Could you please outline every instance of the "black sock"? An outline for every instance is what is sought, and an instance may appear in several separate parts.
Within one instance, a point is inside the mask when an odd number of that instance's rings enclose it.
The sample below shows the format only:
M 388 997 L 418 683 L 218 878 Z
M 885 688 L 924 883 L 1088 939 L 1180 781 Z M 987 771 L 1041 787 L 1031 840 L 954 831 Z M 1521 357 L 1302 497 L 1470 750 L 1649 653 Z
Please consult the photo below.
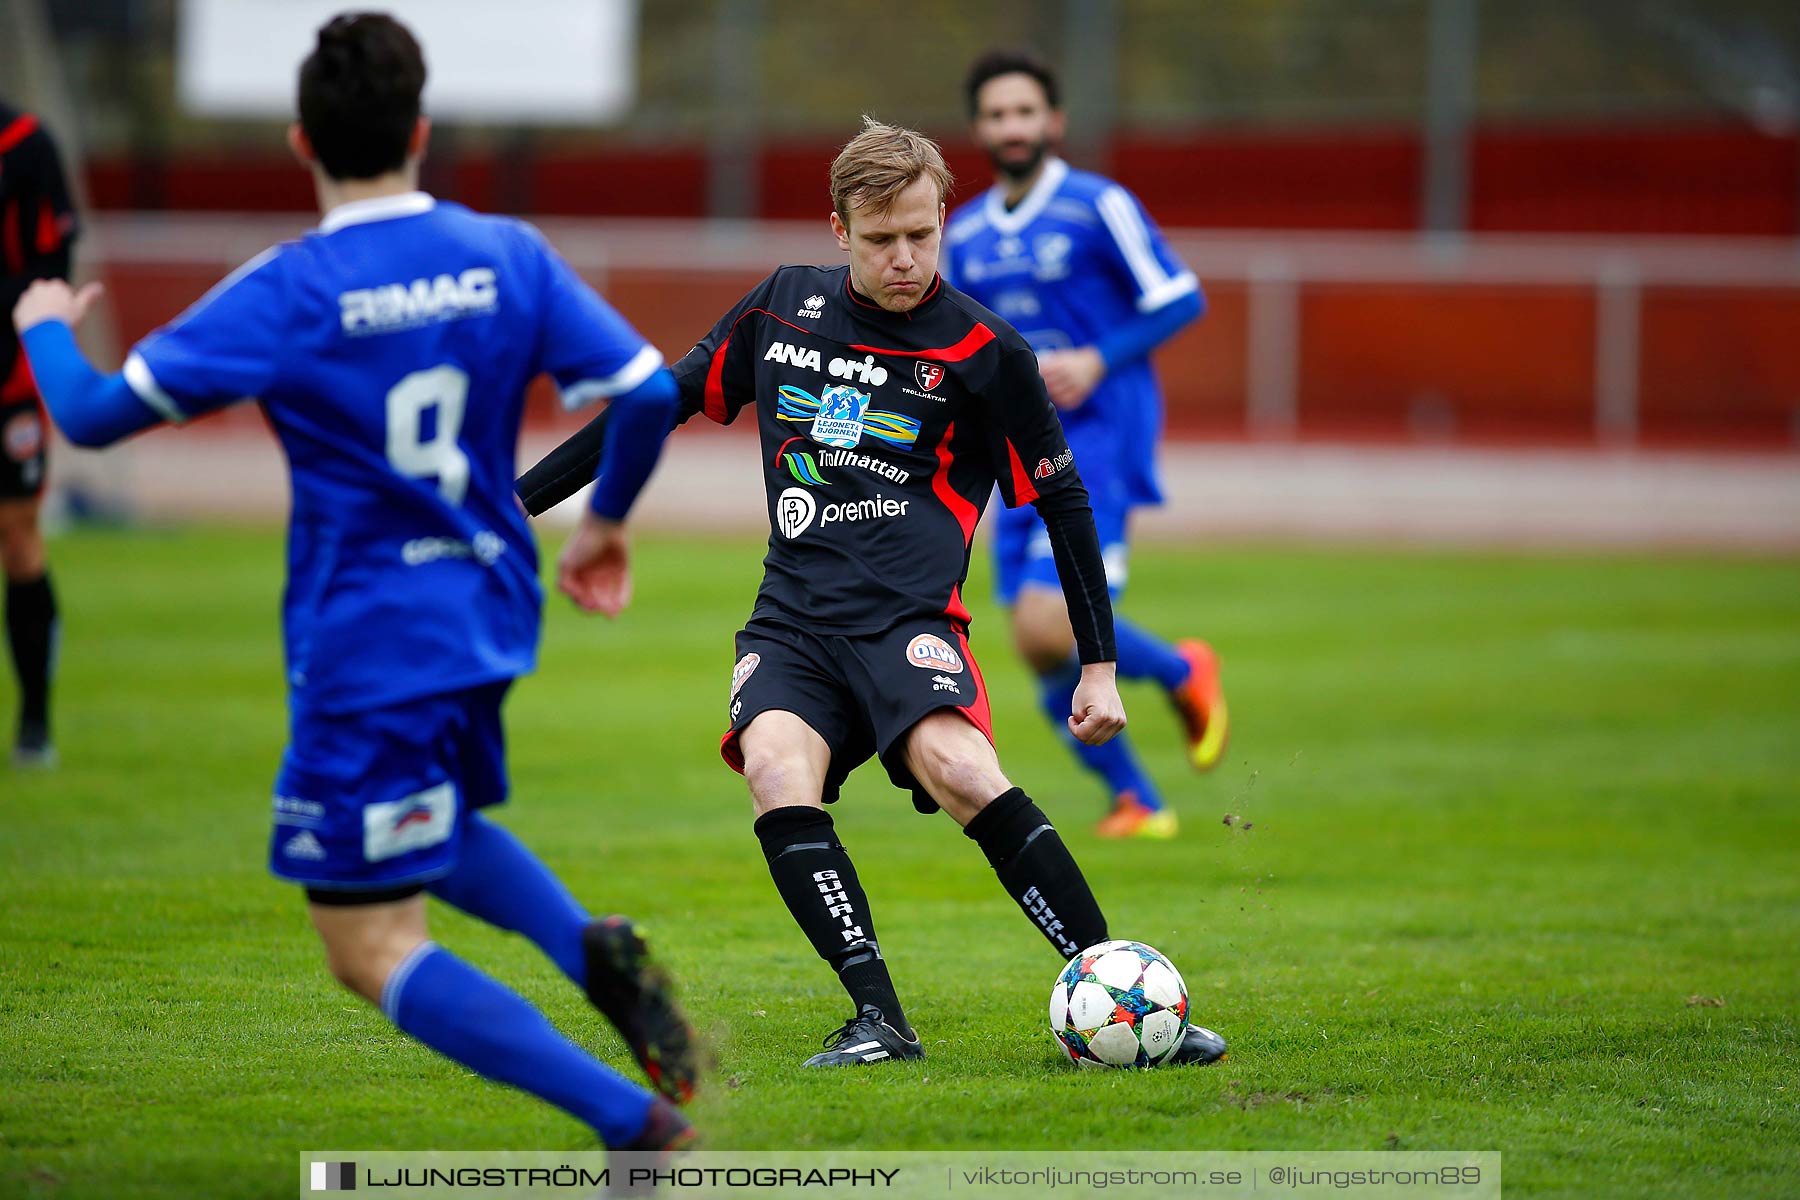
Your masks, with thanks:
M 1013 788 L 994 800 L 968 823 L 963 832 L 980 846 L 1007 891 L 1066 960 L 1088 947 L 1108 939 L 1104 916 L 1078 865 L 1045 815 L 1020 788 Z
M 831 965 L 860 1013 L 863 1005 L 874 1005 L 901 1036 L 913 1037 L 877 943 L 867 901 L 847 852 L 837 840 L 832 818 L 821 809 L 806 806 L 776 808 L 757 819 L 754 826 L 778 890 L 796 920 L 822 958 Z
M 57 611 L 49 576 L 48 572 L 35 580 L 25 581 L 8 580 L 5 616 L 9 644 L 21 694 L 20 730 L 48 735 L 50 682 L 53 670 L 57 625 Z

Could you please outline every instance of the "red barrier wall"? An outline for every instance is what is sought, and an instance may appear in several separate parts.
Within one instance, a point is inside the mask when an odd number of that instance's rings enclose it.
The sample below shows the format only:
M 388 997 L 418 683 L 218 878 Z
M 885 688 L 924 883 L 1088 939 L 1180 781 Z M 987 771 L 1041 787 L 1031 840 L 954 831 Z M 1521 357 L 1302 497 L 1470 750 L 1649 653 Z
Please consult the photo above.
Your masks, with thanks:
M 1591 286 L 1316 282 L 1300 286 L 1296 434 L 1300 439 L 1484 443 L 1584 444 L 1594 441 L 1596 303 Z M 1639 360 L 1641 439 L 1650 445 L 1793 448 L 1800 430 L 1800 289 L 1650 287 L 1644 289 Z M 1249 436 L 1248 294 L 1242 282 L 1209 283 L 1209 316 L 1166 346 L 1157 359 L 1168 398 L 1169 431 L 1177 437 L 1238 438 Z M 760 276 L 760 272 L 615 269 L 605 278 L 605 292 L 671 360 L 684 353 Z M 201 295 L 224 272 L 191 264 L 115 263 L 106 272 L 121 337 L 133 341 Z M 533 397 L 534 422 L 567 423 L 546 387 Z M 226 420 L 255 420 L 246 412 Z
M 1793 136 L 1768 136 L 1745 127 L 1709 125 L 1648 130 L 1483 128 L 1472 142 L 1470 224 L 1475 231 L 1794 236 L 1800 231 L 1800 142 Z M 1422 151 L 1415 130 L 1353 130 L 1119 138 L 1110 149 L 1109 171 L 1141 197 L 1159 222 L 1170 227 L 1403 231 L 1418 226 Z M 706 163 L 702 147 L 608 147 L 584 154 L 450 155 L 427 161 L 427 187 L 482 209 L 556 215 L 700 217 L 706 210 Z M 173 208 L 212 211 L 292 211 L 312 205 L 310 183 L 285 155 L 273 146 L 266 155 L 94 161 L 87 170 L 93 202 L 103 209 Z M 766 144 L 758 154 L 758 216 L 767 219 L 814 219 L 826 212 L 826 175 L 835 142 Z M 954 135 L 946 140 L 964 199 L 987 185 L 986 165 Z

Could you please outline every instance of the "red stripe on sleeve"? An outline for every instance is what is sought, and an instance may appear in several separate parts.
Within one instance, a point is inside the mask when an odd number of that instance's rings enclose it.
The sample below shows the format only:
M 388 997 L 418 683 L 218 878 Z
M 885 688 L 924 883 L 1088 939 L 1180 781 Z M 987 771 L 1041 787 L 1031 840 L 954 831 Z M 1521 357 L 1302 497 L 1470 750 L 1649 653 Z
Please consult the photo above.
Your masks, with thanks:
M 52 205 L 47 199 L 41 203 L 37 224 L 35 241 L 37 253 L 41 256 L 50 254 L 61 244 L 62 234 L 59 221 Z
M 15 358 L 13 369 L 10 374 L 0 385 L 0 402 L 11 403 L 38 398 L 34 377 L 31 373 L 27 356 L 21 351 Z
M 0 154 L 8 152 L 38 130 L 38 121 L 34 114 L 26 113 L 17 118 L 3 130 L 0 130 Z
M 1025 469 L 1016 449 L 1008 438 L 1006 442 L 1009 456 L 1012 479 L 1014 505 L 1029 503 L 1038 498 L 1038 491 Z
M 725 359 L 732 335 L 728 334 L 715 351 L 709 364 L 704 393 L 704 410 L 709 419 L 722 425 L 726 423 L 728 415 L 723 390 L 723 371 Z
M 814 331 L 808 330 L 783 319 L 764 309 L 755 308 L 747 310 L 738 317 L 726 337 L 715 351 L 710 362 L 706 383 L 704 399 L 706 416 L 718 423 L 725 424 L 728 418 L 723 389 L 723 371 L 726 352 L 738 324 L 751 315 L 758 314 L 771 318 L 803 334 L 813 335 Z

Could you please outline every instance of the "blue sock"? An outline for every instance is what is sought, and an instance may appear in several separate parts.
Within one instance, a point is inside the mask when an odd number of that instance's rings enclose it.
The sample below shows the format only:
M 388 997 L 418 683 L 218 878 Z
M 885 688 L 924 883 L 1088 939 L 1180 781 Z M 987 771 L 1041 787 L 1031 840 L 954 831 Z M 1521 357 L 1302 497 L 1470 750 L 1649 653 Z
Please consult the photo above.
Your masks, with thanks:
M 1114 625 L 1117 648 L 1117 670 L 1120 677 L 1134 680 L 1153 679 L 1166 690 L 1172 690 L 1186 680 L 1191 672 L 1190 664 L 1167 642 L 1114 614 Z
M 1080 678 L 1080 666 L 1072 660 L 1065 667 L 1050 675 L 1039 677 L 1039 696 L 1043 710 L 1084 767 L 1104 780 L 1113 795 L 1128 791 L 1134 792 L 1141 803 L 1153 810 L 1163 806 L 1159 793 L 1136 759 L 1126 735 L 1122 733 L 1102 746 L 1091 746 L 1081 742 L 1070 733 L 1067 726 L 1073 695 Z
M 626 1145 L 644 1130 L 653 1098 L 651 1092 L 634 1084 L 565 1038 L 528 1001 L 434 944 L 426 941 L 398 965 L 383 987 L 381 1009 L 400 1029 L 443 1055 L 490 1079 L 530 1092 L 593 1127 L 608 1148 Z
M 586 986 L 586 971 L 581 935 L 591 918 L 556 875 L 508 830 L 472 812 L 467 818 L 457 864 L 451 874 L 429 886 L 431 894 L 498 928 L 523 934 L 546 953 L 577 986 Z

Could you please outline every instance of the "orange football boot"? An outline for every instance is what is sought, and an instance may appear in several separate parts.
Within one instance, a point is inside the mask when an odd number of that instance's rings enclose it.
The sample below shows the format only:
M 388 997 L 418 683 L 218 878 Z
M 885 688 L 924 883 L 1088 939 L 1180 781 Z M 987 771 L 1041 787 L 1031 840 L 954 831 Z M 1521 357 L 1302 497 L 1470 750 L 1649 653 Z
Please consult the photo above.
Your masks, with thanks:
M 1152 809 L 1140 802 L 1135 792 L 1125 791 L 1117 797 L 1111 810 L 1096 824 L 1096 834 L 1103 838 L 1125 838 L 1138 837 L 1165 840 L 1175 837 L 1179 829 L 1177 816 L 1169 809 Z
M 1186 729 L 1190 761 L 1196 769 L 1208 770 L 1216 766 L 1222 757 L 1228 736 L 1228 710 L 1221 683 L 1218 656 L 1206 642 L 1194 638 L 1177 643 L 1176 650 L 1191 665 L 1190 677 L 1169 693 L 1171 701 Z

